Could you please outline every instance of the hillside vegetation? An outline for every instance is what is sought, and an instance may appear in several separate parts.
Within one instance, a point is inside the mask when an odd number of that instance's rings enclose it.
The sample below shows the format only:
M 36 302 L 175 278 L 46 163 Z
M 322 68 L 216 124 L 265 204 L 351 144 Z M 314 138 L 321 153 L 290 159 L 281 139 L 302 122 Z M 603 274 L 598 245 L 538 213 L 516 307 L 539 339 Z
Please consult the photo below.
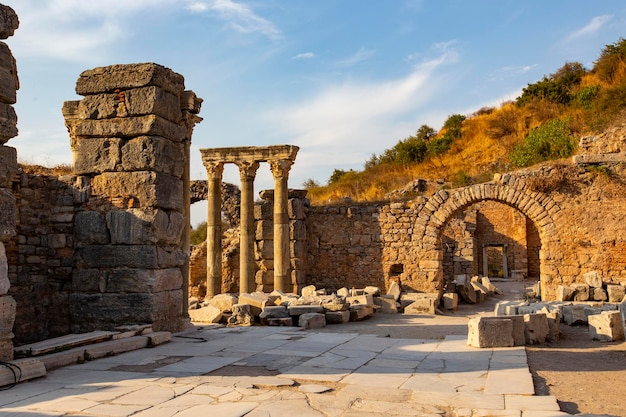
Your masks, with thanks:
M 505 103 L 498 107 L 482 108 L 470 115 L 452 114 L 438 131 L 427 125 L 420 126 L 414 135 L 400 140 L 392 147 L 366 161 L 362 171 L 335 169 L 326 185 L 320 185 L 311 180 L 305 182 L 312 204 L 337 203 L 343 201 L 366 202 L 387 200 L 390 192 L 401 188 L 418 178 L 427 179 L 441 179 L 453 187 L 489 181 L 495 172 L 504 172 L 546 161 L 568 157 L 575 152 L 578 139 L 582 136 L 601 132 L 626 114 L 626 40 L 622 39 L 602 50 L 592 69 L 587 69 L 579 62 L 568 62 L 553 73 L 533 84 L 529 84 L 515 101 Z

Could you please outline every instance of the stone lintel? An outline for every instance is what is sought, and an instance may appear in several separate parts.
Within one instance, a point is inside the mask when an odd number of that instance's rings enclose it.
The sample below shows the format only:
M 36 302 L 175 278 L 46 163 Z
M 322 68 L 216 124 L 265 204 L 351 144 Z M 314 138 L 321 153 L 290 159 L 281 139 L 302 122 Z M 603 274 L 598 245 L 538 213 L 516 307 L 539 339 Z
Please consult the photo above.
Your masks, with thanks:
M 244 161 L 255 162 L 263 162 L 283 160 L 295 160 L 299 147 L 292 145 L 272 145 L 274 146 L 255 147 L 257 146 L 240 147 L 212 148 L 200 149 L 202 157 L 204 163 L 235 163 Z

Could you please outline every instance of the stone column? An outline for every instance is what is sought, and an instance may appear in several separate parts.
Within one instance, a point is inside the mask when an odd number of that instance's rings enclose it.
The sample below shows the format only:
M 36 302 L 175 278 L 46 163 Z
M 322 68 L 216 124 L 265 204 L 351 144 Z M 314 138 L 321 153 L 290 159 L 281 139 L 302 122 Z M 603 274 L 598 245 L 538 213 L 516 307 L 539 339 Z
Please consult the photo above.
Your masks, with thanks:
M 206 297 L 211 298 L 221 292 L 222 269 L 222 245 L 221 216 L 221 186 L 223 170 L 223 163 L 219 162 L 209 162 L 205 161 L 204 164 L 207 170 L 208 178 L 207 184 L 208 190 L 207 245 L 207 292 Z
M 253 197 L 254 189 L 254 181 L 259 164 L 257 161 L 241 161 L 236 163 L 240 170 L 241 188 L 241 212 L 240 235 L 240 293 L 249 293 L 253 287 L 255 274 L 254 243 L 254 201 Z
M 282 160 L 269 161 L 274 180 L 275 189 L 274 196 L 274 290 L 286 292 L 291 292 L 292 288 L 289 269 L 290 265 L 289 242 L 288 190 L 288 175 L 293 161 L 281 159 Z

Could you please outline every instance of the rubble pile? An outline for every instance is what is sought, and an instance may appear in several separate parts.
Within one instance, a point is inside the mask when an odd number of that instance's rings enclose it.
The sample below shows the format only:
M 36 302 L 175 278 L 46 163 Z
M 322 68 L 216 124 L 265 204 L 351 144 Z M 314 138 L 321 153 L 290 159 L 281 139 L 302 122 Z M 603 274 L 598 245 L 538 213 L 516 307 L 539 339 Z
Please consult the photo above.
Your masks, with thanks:
M 226 293 L 217 295 L 202 302 L 196 297 L 189 298 L 189 314 L 192 322 L 201 323 L 220 323 L 229 326 L 250 326 L 255 324 L 273 326 L 296 326 L 306 328 L 320 328 L 330 324 L 338 324 L 369 319 L 376 313 L 385 314 L 436 314 L 441 304 L 455 310 L 459 297 L 450 297 L 445 294 L 443 298 L 435 293 L 404 292 L 397 283 L 393 282 L 386 294 L 381 293 L 380 287 L 368 286 L 361 289 L 342 288 L 330 294 L 326 289 L 318 289 L 312 285 L 303 287 L 300 295 L 276 291 L 270 293 L 258 292 L 235 294 Z

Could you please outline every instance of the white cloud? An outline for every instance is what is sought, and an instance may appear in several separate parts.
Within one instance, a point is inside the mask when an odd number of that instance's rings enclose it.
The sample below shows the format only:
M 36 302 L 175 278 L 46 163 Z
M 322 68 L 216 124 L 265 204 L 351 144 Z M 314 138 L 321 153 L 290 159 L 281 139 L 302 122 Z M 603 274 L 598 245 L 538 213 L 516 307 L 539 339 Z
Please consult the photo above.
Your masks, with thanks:
M 315 57 L 315 54 L 311 52 L 305 52 L 307 53 L 302 53 L 298 54 L 291 59 L 297 60 L 302 59 L 311 59 Z
M 613 15 L 600 15 L 602 16 L 597 16 L 591 19 L 589 23 L 583 27 L 573 32 L 567 36 L 565 42 L 570 42 L 583 37 L 591 35 L 597 32 L 607 23 L 613 18 Z
M 281 33 L 272 22 L 259 16 L 250 8 L 246 5 L 229 0 L 215 0 L 210 3 L 209 9 L 217 13 L 220 18 L 229 22 L 232 27 L 236 30 L 243 33 L 249 33 L 258 32 L 272 39 L 280 39 Z
M 337 62 L 337 65 L 344 67 L 351 67 L 359 63 L 367 60 L 374 56 L 375 51 L 371 50 L 368 50 L 364 48 L 360 48 L 356 53 L 344 60 Z
M 495 70 L 490 74 L 489 79 L 492 80 L 502 80 L 525 74 L 529 72 L 538 66 L 536 63 L 531 65 L 519 66 L 508 66 L 499 68 Z

